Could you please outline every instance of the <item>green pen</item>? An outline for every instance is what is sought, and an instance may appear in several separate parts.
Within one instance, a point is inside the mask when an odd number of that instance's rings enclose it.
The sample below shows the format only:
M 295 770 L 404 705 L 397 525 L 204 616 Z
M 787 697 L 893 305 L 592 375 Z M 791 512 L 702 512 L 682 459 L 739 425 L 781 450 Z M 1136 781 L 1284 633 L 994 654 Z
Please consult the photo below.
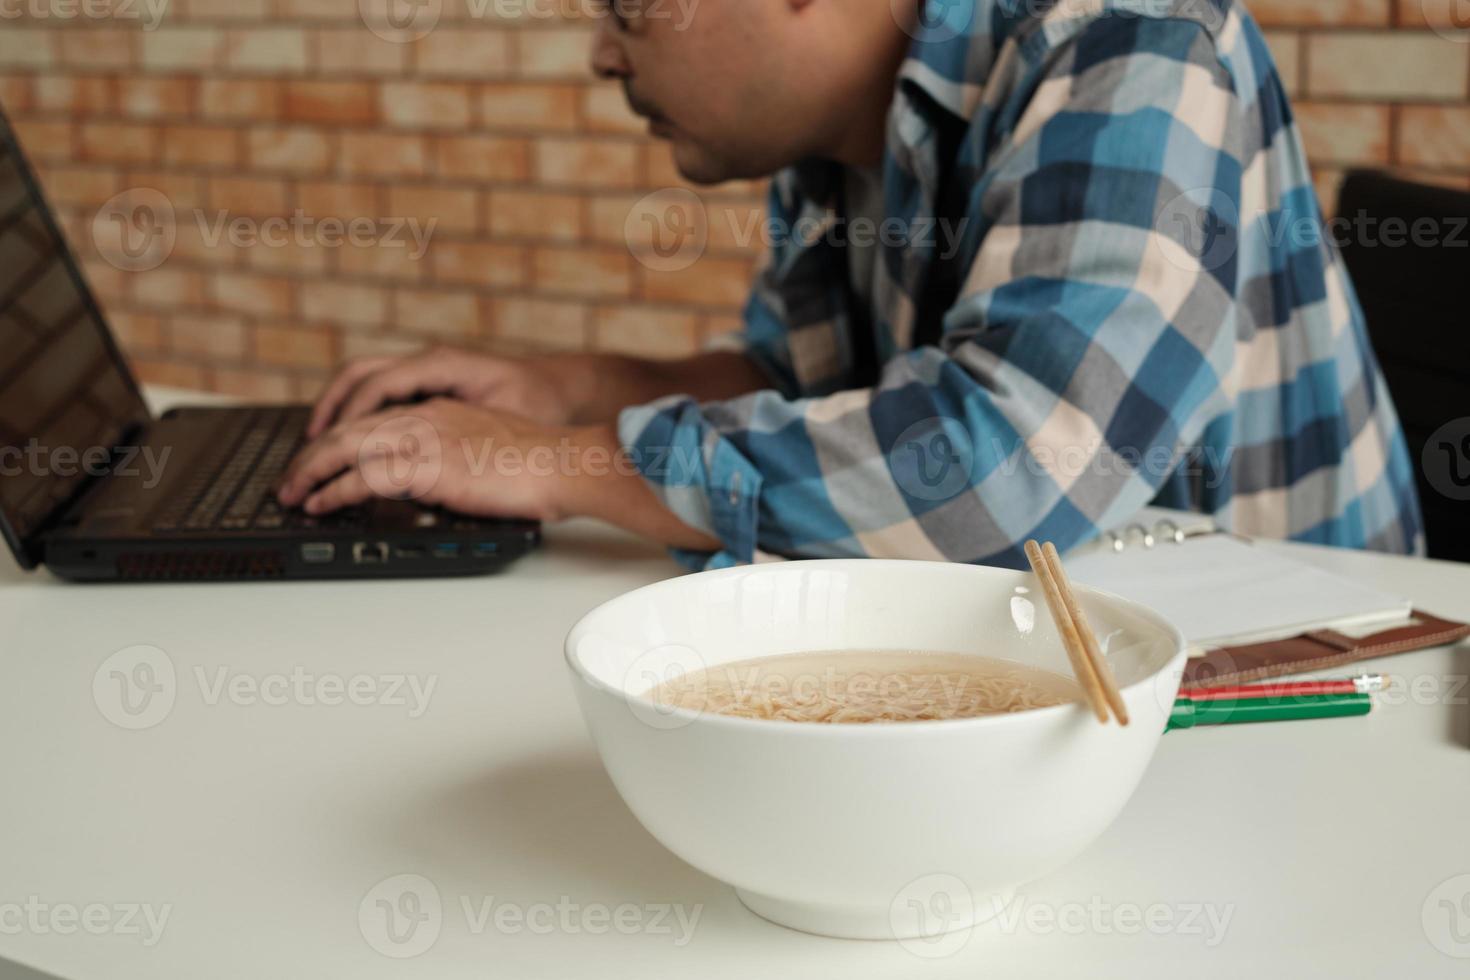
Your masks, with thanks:
M 1366 693 L 1299 695 L 1286 698 L 1195 701 L 1187 697 L 1180 697 L 1175 701 L 1165 731 L 1209 725 L 1350 716 L 1368 714 L 1372 706 L 1371 696 Z

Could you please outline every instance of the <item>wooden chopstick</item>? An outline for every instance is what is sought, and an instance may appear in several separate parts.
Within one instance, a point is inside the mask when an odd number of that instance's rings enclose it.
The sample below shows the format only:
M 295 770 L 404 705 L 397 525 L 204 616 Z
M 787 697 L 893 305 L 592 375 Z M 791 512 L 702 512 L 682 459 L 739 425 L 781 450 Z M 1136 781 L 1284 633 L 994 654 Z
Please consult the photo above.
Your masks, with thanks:
M 1081 638 L 1086 655 L 1095 670 L 1107 701 L 1120 725 L 1125 726 L 1129 724 L 1129 716 L 1111 667 L 1101 652 L 1094 630 L 1089 625 L 1072 589 L 1059 555 L 1053 543 L 1047 541 L 1041 549 L 1055 580 L 1077 633 Z
M 1043 593 L 1075 675 L 1099 721 L 1105 724 L 1109 718 L 1108 704 L 1100 678 L 1093 666 L 1068 607 L 1061 594 L 1061 586 L 1047 561 L 1039 544 L 1034 540 L 1028 540 L 1024 546 L 1025 553 L 1042 587 Z

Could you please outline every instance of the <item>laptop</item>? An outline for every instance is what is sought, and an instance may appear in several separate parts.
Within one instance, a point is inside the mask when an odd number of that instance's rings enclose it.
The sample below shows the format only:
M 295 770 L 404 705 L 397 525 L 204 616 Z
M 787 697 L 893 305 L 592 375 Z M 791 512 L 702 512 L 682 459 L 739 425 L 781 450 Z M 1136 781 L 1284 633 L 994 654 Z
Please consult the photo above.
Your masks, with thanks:
M 43 565 L 61 578 L 84 581 L 300 579 L 459 575 L 494 571 L 537 545 L 541 531 L 535 522 L 465 517 L 389 497 L 319 518 L 279 506 L 273 489 L 304 439 L 307 406 L 183 407 L 152 417 L 4 116 L 0 111 L 0 531 L 23 569 Z

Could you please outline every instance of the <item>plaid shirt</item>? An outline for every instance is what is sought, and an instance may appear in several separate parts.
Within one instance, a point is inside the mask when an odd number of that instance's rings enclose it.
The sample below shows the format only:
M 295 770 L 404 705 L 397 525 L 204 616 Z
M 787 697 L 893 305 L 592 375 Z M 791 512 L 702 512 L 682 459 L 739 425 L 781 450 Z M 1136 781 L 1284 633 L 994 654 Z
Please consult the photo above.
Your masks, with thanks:
M 1239 533 L 1400 552 L 1423 549 L 1409 455 L 1344 268 L 1326 235 L 1301 143 L 1281 81 L 1255 22 L 1230 0 L 947 0 L 931 4 L 900 74 L 888 120 L 882 179 L 883 230 L 870 275 L 857 274 L 843 244 L 858 231 L 843 211 L 847 172 L 831 162 L 808 162 L 774 177 L 769 208 L 775 244 L 745 310 L 744 350 L 770 377 L 772 389 L 716 404 L 675 397 L 623 412 L 619 435 L 662 500 L 687 523 L 721 540 L 722 552 L 680 556 L 697 567 L 753 561 L 759 551 L 797 557 L 903 557 L 1024 566 L 1024 539 L 1049 539 L 1065 550 L 1120 524 L 1147 503 L 1202 511 Z

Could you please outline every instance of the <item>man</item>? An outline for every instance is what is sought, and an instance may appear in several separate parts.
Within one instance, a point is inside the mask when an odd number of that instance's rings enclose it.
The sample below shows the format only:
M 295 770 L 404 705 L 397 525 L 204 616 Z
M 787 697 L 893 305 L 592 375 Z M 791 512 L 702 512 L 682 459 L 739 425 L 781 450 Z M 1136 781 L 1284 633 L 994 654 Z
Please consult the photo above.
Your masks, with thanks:
M 405 446 L 434 464 L 405 491 L 477 515 L 596 516 L 667 543 L 696 565 L 752 561 L 759 551 L 797 556 L 892 556 L 1023 565 L 1020 544 L 1031 536 L 1075 546 L 1150 503 L 1201 510 L 1242 533 L 1408 553 L 1423 547 L 1410 463 L 1348 279 L 1320 229 L 1322 221 L 1285 94 L 1255 22 L 1232 0 L 703 0 L 686 26 L 656 15 L 657 5 L 618 0 L 602 12 L 592 63 L 601 76 L 617 79 L 690 181 L 708 183 L 773 174 L 771 227 L 805 226 L 818 233 L 778 237 L 746 309 L 743 348 L 666 363 L 600 356 L 505 359 L 452 351 L 350 364 L 317 405 L 311 444 L 288 474 L 280 496 L 317 513 L 362 500 L 387 481 Z M 474 466 L 477 445 L 527 460 L 538 448 L 559 447 L 555 467 Z M 861 223 L 906 232 L 860 243 Z

